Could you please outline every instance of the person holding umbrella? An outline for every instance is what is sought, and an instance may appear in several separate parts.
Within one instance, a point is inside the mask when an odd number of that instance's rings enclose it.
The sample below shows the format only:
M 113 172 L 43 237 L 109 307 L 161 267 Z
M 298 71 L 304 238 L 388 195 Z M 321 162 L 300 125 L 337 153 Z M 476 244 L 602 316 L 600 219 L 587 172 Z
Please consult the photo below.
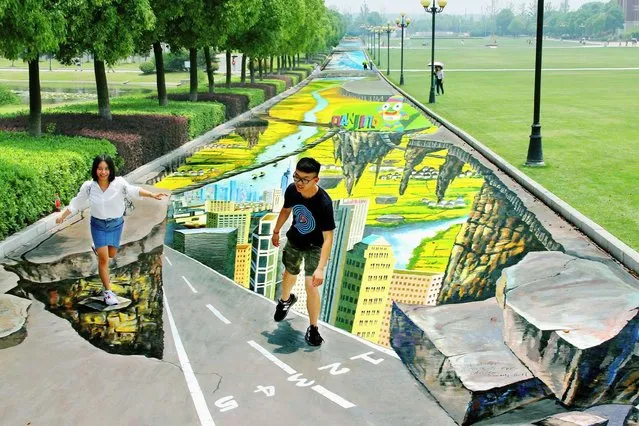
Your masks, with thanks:
M 443 66 L 441 65 L 436 65 L 435 67 L 436 87 L 436 91 L 437 95 L 439 95 L 441 89 L 441 95 L 445 94 L 444 93 L 444 85 L 443 87 L 444 75 Z

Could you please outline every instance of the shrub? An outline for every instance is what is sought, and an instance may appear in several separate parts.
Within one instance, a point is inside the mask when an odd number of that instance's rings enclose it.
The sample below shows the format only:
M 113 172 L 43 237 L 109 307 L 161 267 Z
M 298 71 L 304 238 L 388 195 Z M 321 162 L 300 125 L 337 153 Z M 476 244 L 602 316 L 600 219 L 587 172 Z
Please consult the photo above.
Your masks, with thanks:
M 279 80 L 284 82 L 285 84 L 285 89 L 287 89 L 293 86 L 293 82 L 292 77 L 281 74 L 269 74 L 266 76 L 270 79 Z
M 247 81 L 247 83 L 241 83 L 235 82 L 231 83 L 231 88 L 250 88 L 263 90 L 265 98 L 265 100 L 269 99 L 273 97 L 277 94 L 277 86 L 274 84 L 261 81 L 255 83 L 251 83 Z M 222 88 L 226 88 L 225 84 L 220 84 L 219 87 Z
M 165 107 L 159 106 L 156 98 L 140 97 L 131 97 L 115 97 L 111 102 L 111 109 L 113 114 L 157 114 L 173 116 L 185 116 L 188 120 L 188 135 L 191 139 L 205 133 L 225 121 L 225 116 L 224 105 L 210 102 L 210 103 L 171 102 Z M 54 110 L 58 112 L 87 113 L 95 114 L 98 109 L 96 103 L 90 103 L 76 104 L 64 106 Z
M 116 148 L 106 140 L 96 140 L 84 138 L 45 135 L 40 138 L 33 138 L 24 133 L 0 132 L 0 197 L 2 204 L 0 211 L 0 240 L 5 238 L 53 211 L 55 193 L 59 194 L 63 203 L 67 204 L 77 192 L 82 182 L 90 178 L 90 171 L 93 159 L 98 154 L 107 153 L 112 156 L 116 157 Z
M 9 105 L 20 104 L 21 102 L 20 98 L 10 90 L 7 88 L 0 86 L 0 105 Z
M 189 140 L 187 117 L 167 115 L 113 115 L 113 120 L 107 121 L 94 114 L 56 113 L 58 114 L 43 114 L 42 123 L 45 128 L 51 128 L 51 123 L 55 124 L 55 133 L 68 136 L 80 136 L 98 139 L 106 139 L 115 145 L 120 157 L 125 160 L 120 173 L 125 174 L 148 162 L 177 148 Z M 0 130 L 23 131 L 27 129 L 28 121 L 28 116 L 0 119 Z
M 205 92 L 203 93 L 198 93 L 198 102 L 219 102 L 225 106 L 226 114 L 226 119 L 231 119 L 241 114 L 249 109 L 249 100 L 248 96 L 244 95 L 226 93 L 212 93 Z M 172 93 L 168 95 L 170 100 L 186 102 L 190 99 L 188 93 Z
M 143 62 L 139 67 L 143 74 L 151 74 L 155 73 L 156 69 L 155 64 L 153 61 L 146 61 L 148 62 Z
M 164 62 L 165 72 L 182 72 L 187 70 L 184 64 L 187 61 L 189 61 L 189 53 L 184 50 L 179 50 L 177 51 L 173 51 L 164 55 L 163 54 Z
M 253 108 L 265 102 L 265 94 L 263 90 L 240 86 L 241 87 L 232 87 L 229 89 L 222 87 L 216 88 L 217 93 L 222 93 L 237 94 L 246 95 L 249 99 L 249 108 Z

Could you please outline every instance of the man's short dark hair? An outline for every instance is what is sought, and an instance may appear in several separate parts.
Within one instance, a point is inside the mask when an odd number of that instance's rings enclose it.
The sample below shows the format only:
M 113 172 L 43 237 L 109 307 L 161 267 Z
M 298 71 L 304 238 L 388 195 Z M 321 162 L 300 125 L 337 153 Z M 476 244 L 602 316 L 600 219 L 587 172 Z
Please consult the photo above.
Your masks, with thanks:
M 97 170 L 101 162 L 106 162 L 109 169 L 109 177 L 108 179 L 111 183 L 115 178 L 116 171 L 113 159 L 107 154 L 103 154 L 95 157 L 94 162 L 93 160 L 92 170 L 91 174 L 94 181 L 98 182 Z
M 308 157 L 304 157 L 299 160 L 296 166 L 296 169 L 302 172 L 307 173 L 314 173 L 319 176 L 321 165 L 318 161 L 313 158 Z

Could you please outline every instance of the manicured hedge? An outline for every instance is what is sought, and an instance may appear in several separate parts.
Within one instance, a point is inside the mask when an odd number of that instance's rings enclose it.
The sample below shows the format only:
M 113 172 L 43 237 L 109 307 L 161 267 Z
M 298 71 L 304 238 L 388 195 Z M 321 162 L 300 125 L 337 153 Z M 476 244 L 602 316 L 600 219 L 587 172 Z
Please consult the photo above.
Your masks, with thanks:
M 101 139 L 107 139 L 115 145 L 120 156 L 124 161 L 121 172 L 125 174 L 181 146 L 189 140 L 187 118 L 182 116 L 162 115 L 144 115 L 140 114 L 128 115 L 114 115 L 111 121 L 105 120 L 94 114 L 84 113 L 85 114 L 59 113 L 55 114 L 42 114 L 42 128 L 50 133 L 71 136 L 80 136 Z M 28 116 L 16 116 L 18 117 L 0 119 L 0 130 L 23 131 L 27 130 Z
M 251 88 L 263 90 L 265 97 L 265 101 L 273 97 L 277 94 L 277 89 L 275 84 L 265 83 L 267 82 L 260 81 L 256 78 L 256 83 L 250 83 L 248 79 L 246 83 L 231 83 L 231 88 Z M 224 85 L 220 85 L 221 89 L 225 87 Z
M 77 192 L 83 181 L 90 179 L 90 171 L 93 159 L 98 154 L 107 153 L 112 156 L 116 156 L 116 148 L 106 140 L 101 140 L 53 135 L 45 135 L 40 138 L 32 138 L 25 133 L 11 132 L 0 132 L 0 197 L 2 204 L 0 211 L 0 241 L 53 211 L 55 206 L 55 193 L 59 194 L 63 203 L 67 204 Z
M 145 97 L 119 97 L 111 99 L 111 109 L 113 114 L 159 114 L 173 116 L 185 116 L 188 120 L 188 135 L 192 139 L 212 129 L 225 121 L 225 116 L 224 105 L 212 102 L 202 103 L 180 102 L 170 102 L 165 108 L 158 105 L 157 99 Z M 58 108 L 54 111 L 80 113 L 90 113 L 94 114 L 98 112 L 97 103 L 87 103 L 70 105 Z
M 279 94 L 285 91 L 287 88 L 286 82 L 280 79 L 276 79 L 271 77 L 269 78 L 265 78 L 261 80 L 258 81 L 261 83 L 265 83 L 273 85 L 276 87 L 276 94 Z
M 268 74 L 266 77 L 269 79 L 279 80 L 284 82 L 285 84 L 285 88 L 287 89 L 293 86 L 294 85 L 292 77 L 280 74 Z
M 247 95 L 220 93 L 212 93 L 205 92 L 203 93 L 198 93 L 198 102 L 219 102 L 225 106 L 226 114 L 226 119 L 230 119 L 233 118 L 249 109 L 249 99 Z M 173 101 L 185 102 L 189 101 L 189 93 L 172 93 L 167 96 Z
M 262 89 L 258 89 L 247 87 L 232 87 L 228 89 L 224 87 L 216 87 L 215 89 L 217 93 L 239 94 L 248 96 L 249 100 L 249 109 L 253 108 L 265 102 L 265 94 Z

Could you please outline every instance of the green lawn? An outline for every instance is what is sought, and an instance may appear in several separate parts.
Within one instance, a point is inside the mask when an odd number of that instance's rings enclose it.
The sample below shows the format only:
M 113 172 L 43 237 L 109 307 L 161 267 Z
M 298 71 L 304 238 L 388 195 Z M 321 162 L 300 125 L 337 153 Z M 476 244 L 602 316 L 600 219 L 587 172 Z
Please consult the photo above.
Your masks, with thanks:
M 534 67 L 535 55 L 535 47 L 528 45 L 525 38 L 519 39 L 498 39 L 499 47 L 495 49 L 484 46 L 491 41 L 487 39 L 479 39 L 465 40 L 463 47 L 458 40 L 445 39 L 436 41 L 435 60 L 444 62 L 448 69 L 473 69 L 502 68 L 515 69 L 519 68 L 530 69 Z M 639 67 L 639 48 L 625 47 L 584 47 L 575 42 L 544 41 L 543 64 L 544 68 Z M 404 48 L 404 70 L 425 69 L 430 62 L 431 56 L 430 46 L 419 46 L 422 41 L 412 40 L 414 48 Z M 390 49 L 391 69 L 400 69 L 400 49 Z M 381 52 L 381 62 L 380 69 L 386 70 L 387 50 L 383 48 Z
M 535 180 L 634 248 L 639 250 L 639 193 L 636 181 L 639 168 L 639 107 L 639 70 L 618 71 L 547 71 L 543 73 L 541 117 L 545 168 L 528 168 L 523 165 L 526 157 L 532 119 L 534 77 L 532 72 L 447 72 L 445 80 L 446 96 L 437 96 L 437 103 L 431 106 L 433 110 L 472 135 Z M 580 49 L 549 49 L 544 52 L 544 67 L 561 67 L 557 64 L 604 64 L 609 58 L 608 67 L 626 67 L 633 58 L 635 67 L 639 65 L 639 48 L 584 48 Z M 486 50 L 486 56 L 481 61 L 488 68 L 523 68 L 523 54 L 515 49 Z M 406 73 L 404 88 L 427 105 L 430 80 L 422 73 Z M 455 48 L 441 54 L 445 63 L 455 56 Z M 391 77 L 397 84 L 400 73 L 392 73 Z M 451 68 L 465 68 L 457 65 L 451 62 Z

